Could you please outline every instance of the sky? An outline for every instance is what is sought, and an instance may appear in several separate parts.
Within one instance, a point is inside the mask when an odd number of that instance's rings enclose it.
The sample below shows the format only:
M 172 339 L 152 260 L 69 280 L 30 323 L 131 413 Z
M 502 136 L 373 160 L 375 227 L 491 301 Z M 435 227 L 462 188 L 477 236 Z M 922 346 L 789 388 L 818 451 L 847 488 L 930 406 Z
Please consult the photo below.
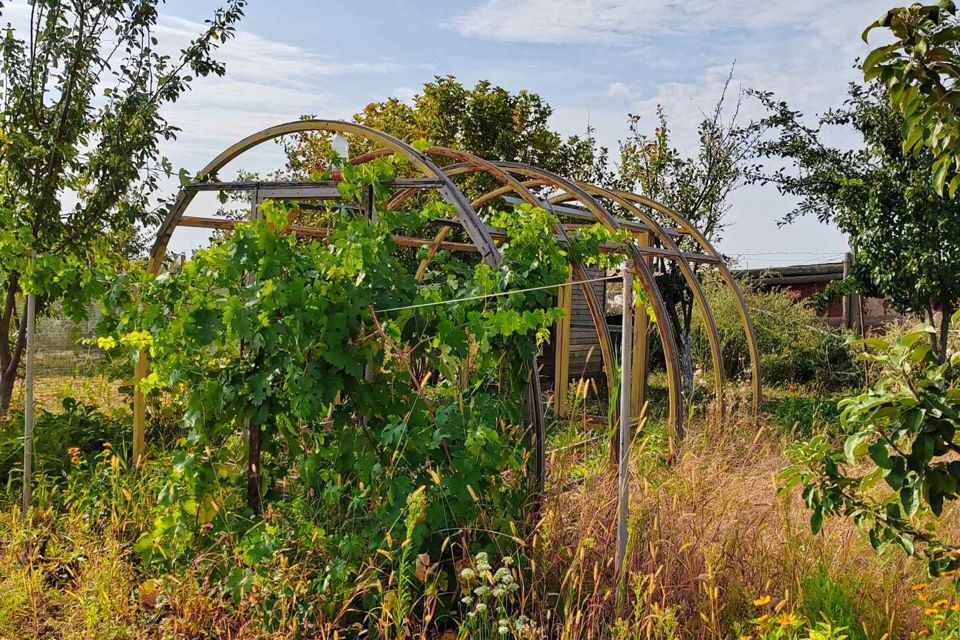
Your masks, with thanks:
M 226 77 L 198 80 L 192 91 L 165 112 L 171 122 L 182 128 L 177 140 L 161 149 L 176 167 L 195 172 L 225 147 L 255 131 L 308 114 L 346 119 L 370 102 L 391 96 L 409 101 L 434 76 L 452 74 L 469 86 L 482 78 L 514 91 L 524 88 L 538 93 L 555 108 L 551 125 L 565 134 L 581 134 L 591 125 L 600 143 L 614 151 L 627 132 L 628 114 L 638 114 L 651 130 L 658 103 L 666 110 L 677 147 L 694 153 L 696 128 L 704 112 L 713 108 L 733 63 L 735 88 L 770 90 L 810 117 L 842 102 L 848 82 L 857 79 L 855 60 L 869 50 L 859 37 L 864 28 L 891 6 L 890 0 L 530 0 L 371 1 L 250 0 L 236 38 L 225 43 L 218 56 L 227 66 Z M 847 248 L 847 240 L 835 229 L 809 218 L 783 227 L 778 224 L 794 203 L 771 187 L 748 186 L 735 193 L 719 248 L 745 268 L 837 260 Z M 157 38 L 168 46 L 180 46 L 197 33 L 219 3 L 211 0 L 169 0 L 162 8 Z M 266 145 L 236 161 L 230 168 L 267 172 L 283 164 L 279 148 Z M 180 230 L 175 235 L 170 249 L 186 252 L 203 243 L 202 231 Z M 24 16 L 25 1 L 15 0 L 4 7 L 2 23 Z M 759 115 L 758 105 L 748 100 L 740 115 L 746 119 Z M 838 144 L 849 143 L 838 133 Z

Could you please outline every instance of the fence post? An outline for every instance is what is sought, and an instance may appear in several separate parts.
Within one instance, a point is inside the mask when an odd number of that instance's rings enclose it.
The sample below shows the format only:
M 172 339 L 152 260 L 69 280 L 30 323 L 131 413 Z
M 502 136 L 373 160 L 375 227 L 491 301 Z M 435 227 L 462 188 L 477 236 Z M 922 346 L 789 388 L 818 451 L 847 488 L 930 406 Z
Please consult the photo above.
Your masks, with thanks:
M 852 327 L 852 294 L 848 293 L 844 293 L 842 300 L 842 325 L 845 330 L 850 330 Z M 842 277 L 845 281 L 849 276 L 852 263 L 852 255 L 849 251 L 844 254 Z
M 34 431 L 34 408 L 35 328 L 36 302 L 35 294 L 29 292 L 27 296 L 26 325 L 26 352 L 24 426 L 23 481 L 22 505 L 24 517 L 29 512 L 32 500 L 32 475 Z
M 623 285 L 623 302 L 619 399 L 620 403 L 618 479 L 617 486 L 618 511 L 616 565 L 616 574 L 618 602 L 622 593 L 623 575 L 627 546 L 629 506 L 628 501 L 629 496 L 628 487 L 630 431 L 631 416 L 633 336 L 633 295 L 632 291 L 633 269 L 625 263 L 622 265 Z

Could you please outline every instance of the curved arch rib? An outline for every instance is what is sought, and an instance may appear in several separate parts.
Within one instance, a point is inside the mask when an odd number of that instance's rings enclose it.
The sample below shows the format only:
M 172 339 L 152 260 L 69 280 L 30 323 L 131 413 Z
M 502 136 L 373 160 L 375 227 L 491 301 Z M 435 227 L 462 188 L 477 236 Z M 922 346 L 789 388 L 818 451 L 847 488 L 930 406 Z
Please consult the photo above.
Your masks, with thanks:
M 630 243 L 629 247 L 631 259 L 642 284 L 650 298 L 657 327 L 663 346 L 667 371 L 669 394 L 669 421 L 671 454 L 675 454 L 675 448 L 683 435 L 683 419 L 681 385 L 679 374 L 679 360 L 672 328 L 668 318 L 665 305 L 652 273 L 634 243 Z M 621 229 L 621 223 L 613 216 L 582 187 L 571 181 L 545 170 L 514 162 L 495 162 L 496 165 L 512 173 L 539 180 L 548 185 L 571 194 L 595 216 L 598 221 L 612 232 Z
M 454 207 L 461 223 L 485 261 L 493 266 L 499 264 L 500 256 L 491 236 L 469 202 L 448 177 L 425 155 L 406 143 L 384 133 L 359 124 L 330 120 L 313 119 L 281 124 L 250 135 L 226 149 L 209 163 L 197 174 L 195 182 L 206 181 L 230 161 L 254 147 L 284 135 L 306 132 L 334 132 L 360 135 L 376 142 L 406 158 L 423 173 L 442 181 L 440 192 L 444 199 Z M 527 415 L 534 438 L 534 471 L 535 493 L 540 496 L 545 482 L 545 429 L 543 409 L 540 403 L 541 393 L 535 357 L 528 365 L 530 372 L 527 393 Z M 157 274 L 173 232 L 196 193 L 182 188 L 159 230 L 150 254 L 149 271 Z M 139 356 L 134 376 L 135 386 L 134 409 L 134 458 L 137 465 L 142 460 L 145 450 L 145 425 L 146 403 L 139 384 L 148 372 L 147 354 L 142 351 Z
M 469 153 L 444 147 L 436 146 L 426 150 L 427 154 L 447 157 L 459 163 L 443 169 L 450 176 L 472 173 L 483 172 L 503 182 L 507 193 L 514 192 L 531 206 L 541 207 L 543 203 L 518 180 L 492 162 Z M 585 297 L 589 311 L 597 332 L 608 385 L 613 388 L 614 380 L 612 367 L 614 352 L 613 340 L 606 322 L 604 307 L 590 283 L 586 282 L 589 278 L 584 266 L 580 261 L 570 257 L 570 263 L 574 279 L 580 282 L 580 287 Z M 398 206 L 405 200 L 419 191 L 415 189 L 406 189 L 389 202 L 391 207 Z M 565 241 L 569 241 L 566 231 L 559 223 L 554 231 Z M 382 155 L 382 153 L 372 152 L 356 158 L 358 164 L 375 155 Z M 474 208 L 480 205 L 473 203 Z
M 741 290 L 721 255 L 707 238 L 693 225 L 682 216 L 664 205 L 644 196 L 626 191 L 618 190 L 614 191 L 618 196 L 649 208 L 667 217 L 692 237 L 699 244 L 703 252 L 718 259 L 716 264 L 722 279 L 733 297 L 741 324 L 747 339 L 751 363 L 751 374 L 753 407 L 754 417 L 758 418 L 762 409 L 763 397 L 760 373 L 760 354 L 752 319 Z
M 624 198 L 609 190 L 585 183 L 579 181 L 579 185 L 592 195 L 608 198 L 628 210 L 649 227 L 651 232 L 658 237 L 665 247 L 676 254 L 674 259 L 693 294 L 704 320 L 710 344 L 718 410 L 722 413 L 724 405 L 724 368 L 721 348 L 714 317 L 706 297 L 694 272 L 689 263 L 682 255 L 679 248 L 670 236 L 657 221 Z M 549 200 L 558 203 L 572 198 L 571 194 L 563 194 Z

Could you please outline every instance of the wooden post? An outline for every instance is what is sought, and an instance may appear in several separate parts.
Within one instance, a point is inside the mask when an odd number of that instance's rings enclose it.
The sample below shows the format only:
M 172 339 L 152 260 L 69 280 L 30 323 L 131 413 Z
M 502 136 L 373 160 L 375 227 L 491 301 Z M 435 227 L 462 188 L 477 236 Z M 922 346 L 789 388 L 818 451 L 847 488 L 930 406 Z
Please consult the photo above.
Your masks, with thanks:
M 620 399 L 618 482 L 617 486 L 618 514 L 616 561 L 617 593 L 622 595 L 621 589 L 627 544 L 629 507 L 628 501 L 629 451 L 630 438 L 632 373 L 633 367 L 633 328 L 632 324 L 633 304 L 632 282 L 633 270 L 626 263 L 622 266 L 623 280 L 623 306 L 622 323 Z
M 135 467 L 140 467 L 145 451 L 145 422 L 146 400 L 140 385 L 141 381 L 146 377 L 148 366 L 146 350 L 140 350 L 135 370 L 134 401 L 133 442 L 133 457 Z
M 554 350 L 555 354 L 554 387 L 554 413 L 560 417 L 566 417 L 568 412 L 567 401 L 569 382 L 569 363 L 573 298 L 572 271 L 568 271 L 567 284 L 558 288 L 558 307 L 565 311 L 564 317 L 557 324 Z
M 24 517 L 29 512 L 32 500 L 32 477 L 34 434 L 34 380 L 35 358 L 35 326 L 36 304 L 35 294 L 31 293 L 27 295 L 26 326 L 26 352 L 24 426 L 23 480 L 22 506 Z

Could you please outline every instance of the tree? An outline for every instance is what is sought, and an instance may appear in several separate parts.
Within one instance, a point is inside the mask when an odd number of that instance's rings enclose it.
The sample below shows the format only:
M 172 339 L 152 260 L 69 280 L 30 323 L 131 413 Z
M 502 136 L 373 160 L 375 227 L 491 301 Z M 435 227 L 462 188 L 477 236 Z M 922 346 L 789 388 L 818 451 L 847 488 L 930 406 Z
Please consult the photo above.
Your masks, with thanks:
M 903 126 L 904 138 L 902 143 L 904 152 L 932 154 L 931 170 L 935 190 L 940 194 L 949 182 L 949 194 L 952 198 L 960 186 L 960 153 L 957 146 L 960 141 L 960 88 L 957 83 L 960 73 L 960 23 L 957 19 L 955 4 L 949 0 L 942 0 L 938 5 L 914 5 L 892 9 L 865 30 L 863 36 L 865 43 L 870 32 L 878 27 L 888 29 L 895 39 L 893 43 L 875 49 L 863 61 L 864 80 L 878 79 L 887 89 L 890 103 L 904 118 Z
M 890 109 L 885 88 L 876 82 L 865 86 L 851 85 L 848 99 L 841 108 L 826 112 L 813 127 L 801 123 L 802 115 L 768 94 L 757 94 L 770 113 L 760 125 L 777 134 L 760 145 L 760 153 L 767 157 L 786 160 L 788 165 L 762 178 L 777 185 L 779 192 L 799 197 L 799 205 L 785 218 L 788 222 L 803 214 L 815 214 L 821 222 L 831 222 L 849 236 L 854 255 L 853 278 L 862 293 L 888 299 L 897 310 L 926 318 L 933 324 L 936 310 L 943 312 L 938 336 L 931 336 L 931 346 L 941 362 L 945 356 L 949 318 L 960 302 L 960 203 L 941 196 L 928 178 L 936 159 L 932 151 L 904 152 L 903 117 Z M 822 140 L 825 127 L 850 127 L 863 138 L 860 148 L 845 150 L 829 146 Z
M 585 137 L 575 136 L 563 137 L 548 125 L 553 108 L 537 94 L 522 90 L 514 94 L 483 79 L 470 90 L 452 76 L 437 76 L 433 82 L 428 82 L 410 105 L 395 98 L 369 104 L 354 116 L 354 121 L 385 132 L 407 142 L 422 140 L 433 145 L 445 146 L 469 152 L 487 159 L 524 162 L 570 177 L 602 181 L 611 177 L 606 167 L 607 149 L 598 148 L 589 128 Z M 328 137 L 316 134 L 304 134 L 285 144 L 291 171 L 301 175 L 321 171 L 326 167 L 330 150 Z M 351 153 L 355 155 L 371 149 L 368 140 L 351 140 Z
M 154 36 L 160 0 L 76 0 L 55 3 L 33 0 L 25 34 L 8 27 L 0 45 L 3 109 L 0 122 L 0 296 L 0 415 L 7 412 L 25 345 L 25 314 L 17 310 L 28 288 L 38 295 L 38 310 L 59 304 L 72 313 L 80 312 L 93 284 L 90 267 L 117 259 L 135 238 L 138 226 L 159 222 L 160 212 L 149 202 L 164 172 L 169 175 L 171 166 L 159 156 L 158 143 L 175 138 L 177 130 L 160 113 L 188 90 L 195 76 L 222 75 L 225 67 L 212 58 L 216 47 L 231 36 L 247 0 L 230 0 L 208 20 L 206 28 L 175 57 L 165 54 Z
M 620 145 L 619 181 L 625 188 L 639 192 L 669 207 L 687 219 L 710 240 L 717 240 L 723 228 L 723 220 L 729 209 L 729 195 L 747 182 L 750 171 L 750 160 L 755 152 L 758 134 L 754 128 L 740 125 L 738 119 L 742 96 L 738 96 L 731 113 L 726 112 L 727 93 L 732 77 L 732 69 L 719 99 L 711 113 L 700 122 L 698 130 L 699 146 L 695 155 L 686 155 L 672 145 L 667 117 L 661 106 L 657 110 L 657 124 L 652 134 L 641 132 L 639 116 L 630 115 L 630 134 Z M 659 282 L 681 351 L 685 387 L 689 389 L 693 382 L 691 335 L 694 298 L 675 261 L 665 261 L 659 270 Z M 698 250 L 688 238 L 678 242 L 683 250 Z

